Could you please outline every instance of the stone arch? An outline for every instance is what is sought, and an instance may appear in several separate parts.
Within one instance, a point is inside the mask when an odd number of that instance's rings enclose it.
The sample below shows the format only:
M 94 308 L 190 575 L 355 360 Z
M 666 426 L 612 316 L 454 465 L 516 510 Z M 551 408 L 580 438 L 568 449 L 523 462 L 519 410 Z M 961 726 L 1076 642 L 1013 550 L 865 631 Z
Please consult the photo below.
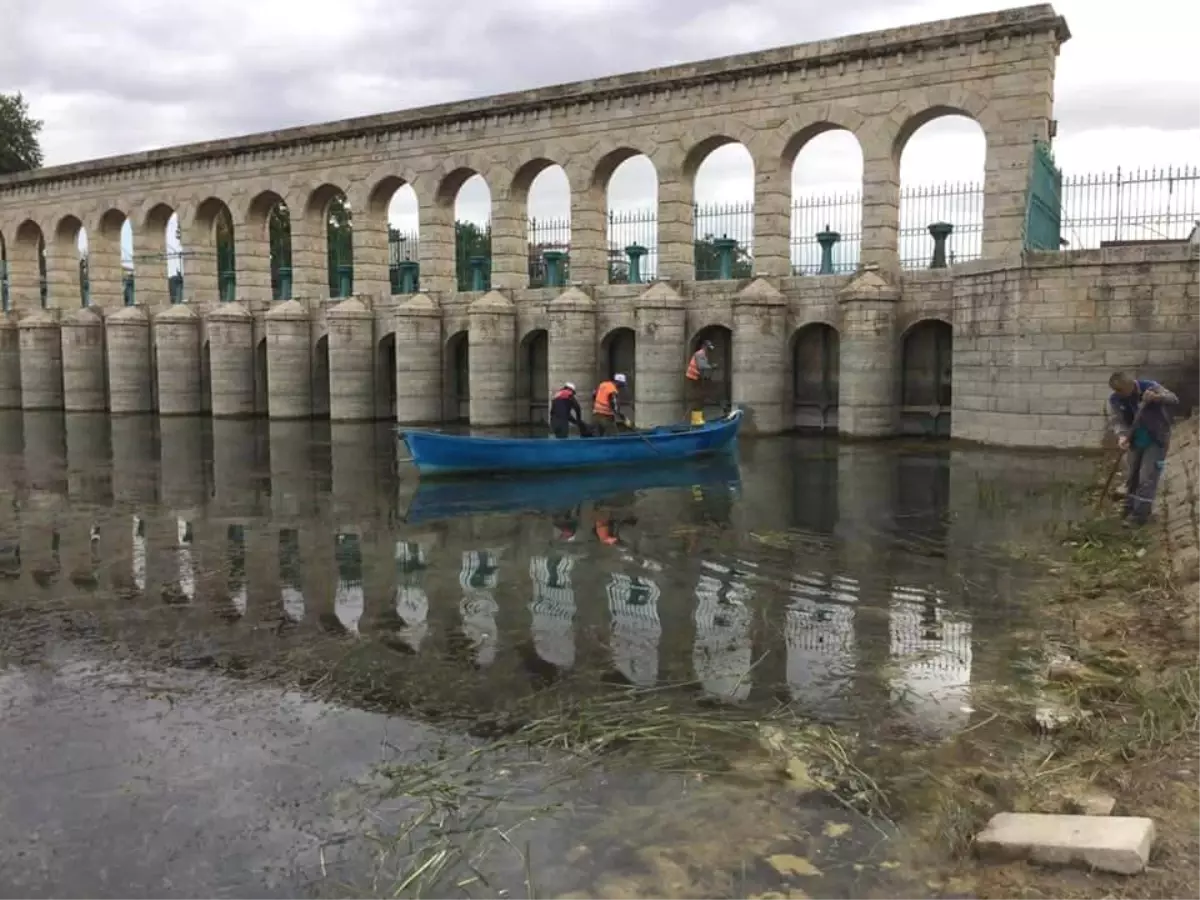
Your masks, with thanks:
M 221 301 L 232 302 L 236 297 L 236 243 L 233 215 L 227 203 L 219 197 L 210 196 L 195 207 L 188 232 L 190 238 L 198 244 L 202 255 L 207 258 L 200 264 L 205 268 L 210 268 L 217 287 L 217 295 Z
M 268 187 L 254 194 L 246 206 L 242 219 L 252 240 L 267 243 L 272 299 L 278 301 L 291 299 L 292 272 L 292 241 L 291 212 L 284 195 Z
M 396 344 L 396 335 L 394 330 L 389 331 L 380 338 L 377 345 L 377 379 L 382 374 L 381 385 L 389 421 L 394 423 L 396 419 L 398 391 Z
M 526 333 L 519 343 L 517 381 L 517 409 L 520 423 L 541 424 L 547 420 L 550 393 L 548 355 L 549 336 L 546 328 L 535 328 Z
M 717 323 L 710 323 L 696 330 L 689 341 L 688 348 L 689 358 L 701 345 L 706 339 L 713 343 L 714 349 L 709 354 L 709 359 L 716 367 L 709 384 L 705 388 L 704 406 L 706 414 L 710 415 L 715 408 L 727 408 L 732 404 L 733 381 L 732 372 L 733 350 L 733 333 L 730 327 Z
M 33 286 L 33 272 L 37 272 L 37 282 L 40 298 L 40 306 L 45 307 L 47 303 L 48 289 L 46 274 L 46 242 L 42 227 L 34 219 L 26 219 L 19 223 L 14 232 L 13 250 L 14 265 L 20 266 L 20 281 L 25 284 L 10 285 L 10 289 L 18 292 L 22 289 L 31 293 Z
M 86 227 L 80 218 L 72 214 L 67 214 L 60 218 L 54 229 L 54 251 L 60 265 L 66 265 L 68 260 L 73 260 L 75 273 L 74 278 L 77 285 L 77 293 L 81 307 L 90 305 L 90 283 L 88 269 L 88 239 Z
M 588 192 L 591 197 L 589 205 L 594 207 L 602 203 L 606 213 L 606 242 L 608 254 L 608 282 L 613 283 L 644 283 L 653 281 L 657 273 L 658 237 L 657 207 L 658 203 L 658 170 L 650 154 L 628 145 L 603 150 L 594 161 L 588 161 Z M 636 179 L 640 168 L 642 177 L 652 177 L 654 187 L 653 194 L 643 206 L 635 203 L 621 188 L 625 175 Z M 628 247 L 644 248 L 644 254 L 634 250 L 631 257 Z
M 477 168 L 463 160 L 453 160 L 448 163 L 434 193 L 434 213 L 441 222 L 448 219 L 454 223 L 456 283 L 459 291 L 482 291 L 490 288 L 491 240 L 490 226 L 493 202 L 492 191 L 487 179 Z M 478 184 L 480 192 L 486 191 L 488 210 L 483 222 L 466 218 L 467 212 L 459 208 L 459 202 L 463 189 Z M 477 267 L 471 260 L 477 258 L 481 260 Z
M 987 100 L 977 93 L 958 86 L 943 86 L 926 91 L 921 101 L 903 100 L 893 109 L 888 118 L 897 126 L 892 144 L 892 158 L 898 167 L 905 146 L 914 133 L 923 126 L 940 117 L 957 115 L 969 118 L 976 122 L 984 132 L 985 138 L 995 125 Z
M 317 339 L 313 347 L 312 368 L 312 412 L 315 417 L 327 417 L 330 412 L 330 390 L 329 345 L 328 334 L 322 334 Z
M 854 271 L 859 263 L 863 225 L 862 188 L 865 170 L 864 144 L 858 133 L 865 121 L 861 115 L 852 111 L 840 111 L 835 115 L 806 123 L 790 134 L 781 151 L 780 162 L 783 171 L 787 173 L 791 189 L 790 220 L 790 263 L 792 272 L 798 274 L 830 274 Z M 845 164 L 846 168 L 835 175 L 836 187 L 831 191 L 830 173 L 824 171 L 819 179 L 805 179 L 805 150 L 811 145 Z
M 469 372 L 469 338 L 467 329 L 454 332 L 446 340 L 443 356 L 444 364 L 443 378 L 444 390 L 444 415 L 447 420 L 453 422 L 469 422 L 470 381 Z
M 949 436 L 952 401 L 952 379 L 953 329 L 951 324 L 941 318 L 922 318 L 911 324 L 900 337 L 901 353 L 900 400 L 902 431 L 935 436 Z
M 141 224 L 135 229 L 134 238 L 140 241 L 140 235 L 146 235 L 141 251 L 136 243 L 134 247 L 135 272 L 138 258 L 142 258 L 147 264 L 147 274 L 152 277 L 143 282 L 147 289 L 149 306 L 157 306 L 169 300 L 182 299 L 183 264 L 182 251 L 171 251 L 172 242 L 168 240 L 168 230 L 174 222 L 178 228 L 177 208 L 165 202 L 152 202 L 146 209 L 141 218 Z M 159 269 L 160 275 L 152 274 L 155 267 Z M 165 285 L 157 279 L 165 276 Z
M 636 331 L 632 328 L 623 326 L 611 329 L 601 340 L 598 360 L 597 382 L 611 378 L 619 372 L 626 375 L 627 382 L 623 392 L 623 400 L 628 404 L 634 403 L 636 398 Z
M 728 133 L 712 135 L 694 144 L 685 155 L 682 168 L 684 178 L 691 183 L 694 276 L 696 280 L 725 280 L 747 278 L 753 275 L 754 199 L 757 167 L 751 150 L 753 131 L 742 140 L 736 136 L 742 129 L 734 128 Z M 715 183 L 725 186 L 716 192 L 707 188 L 705 167 L 715 159 L 714 154 L 730 149 L 734 154 L 712 164 L 731 170 L 736 169 L 743 173 L 734 180 L 728 172 Z M 728 187 L 735 180 L 741 186 L 731 193 Z M 740 154 L 733 148 L 742 148 Z
M 353 215 L 348 195 L 344 189 L 334 184 L 327 182 L 311 190 L 305 202 L 304 216 L 311 228 L 315 229 L 315 233 L 324 235 L 325 241 L 329 291 L 331 297 L 347 297 L 353 294 L 354 249 L 353 244 Z
M 528 283 L 530 287 L 561 286 L 569 283 L 569 257 L 571 242 L 571 199 L 573 187 L 567 169 L 548 155 L 539 154 L 520 165 L 509 180 L 506 195 L 509 203 L 523 205 L 528 255 Z M 554 203 L 536 195 L 557 189 L 566 193 Z
M 840 336 L 836 327 L 824 320 L 805 323 L 794 331 L 789 344 L 790 378 L 789 392 L 792 398 L 794 428 L 836 431 L 839 400 Z
M 368 227 L 386 229 L 390 293 L 394 295 L 416 293 L 419 289 L 419 269 L 420 197 L 412 179 L 396 172 L 394 168 L 385 166 L 378 169 L 362 182 L 352 198 L 352 205 L 365 211 Z

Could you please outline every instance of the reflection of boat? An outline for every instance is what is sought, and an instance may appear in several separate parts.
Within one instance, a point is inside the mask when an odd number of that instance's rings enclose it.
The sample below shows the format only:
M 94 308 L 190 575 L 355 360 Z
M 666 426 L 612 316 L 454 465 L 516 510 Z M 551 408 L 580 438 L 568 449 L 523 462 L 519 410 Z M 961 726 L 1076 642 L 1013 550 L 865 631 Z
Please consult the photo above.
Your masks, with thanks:
M 585 471 L 541 477 L 532 476 L 488 479 L 420 481 L 404 520 L 410 523 L 489 513 L 548 512 L 567 510 L 586 502 L 603 500 L 608 497 L 643 490 L 700 486 L 737 486 L 740 482 L 739 468 L 734 457 L 724 455 L 714 458 L 667 465 L 623 469 L 618 473 L 605 470 Z
M 699 427 L 676 425 L 614 436 L 564 440 L 550 439 L 465 436 L 418 430 L 401 430 L 397 433 L 405 443 L 418 470 L 422 475 L 481 474 L 505 472 L 533 472 L 676 461 L 728 451 L 735 446 L 742 415 L 736 408 L 724 417 Z

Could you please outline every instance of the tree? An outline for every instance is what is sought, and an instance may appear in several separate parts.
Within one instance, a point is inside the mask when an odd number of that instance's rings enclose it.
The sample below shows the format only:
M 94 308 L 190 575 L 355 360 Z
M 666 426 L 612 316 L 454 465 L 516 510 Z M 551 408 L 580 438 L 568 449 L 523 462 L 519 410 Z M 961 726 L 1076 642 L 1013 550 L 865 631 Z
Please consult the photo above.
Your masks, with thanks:
M 30 117 L 28 105 L 20 92 L 11 95 L 0 93 L 0 175 L 30 170 L 42 166 L 43 157 L 39 137 L 44 122 Z
M 327 245 L 333 252 L 327 253 L 329 286 L 331 296 L 340 296 L 339 291 L 340 281 L 338 268 L 343 265 L 352 266 L 353 262 L 353 229 L 351 211 L 344 199 L 338 196 L 329 204 L 327 227 Z
M 705 237 L 694 242 L 694 262 L 696 278 L 700 280 L 710 280 L 719 278 L 720 268 L 720 257 L 716 245 L 718 239 L 711 235 Z M 735 280 L 749 278 L 753 276 L 753 259 L 741 242 L 738 242 L 733 254 L 731 278 Z

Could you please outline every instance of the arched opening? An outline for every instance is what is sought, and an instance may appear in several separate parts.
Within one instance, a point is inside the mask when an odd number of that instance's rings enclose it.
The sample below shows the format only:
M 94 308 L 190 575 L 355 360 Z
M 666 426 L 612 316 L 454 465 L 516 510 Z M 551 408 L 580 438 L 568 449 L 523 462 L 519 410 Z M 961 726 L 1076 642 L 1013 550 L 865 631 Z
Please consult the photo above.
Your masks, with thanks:
M 464 330 L 454 334 L 447 341 L 444 357 L 445 362 L 444 381 L 446 388 L 445 417 L 449 422 L 469 422 L 469 400 L 470 394 L 469 371 L 469 347 L 468 332 Z
M 257 342 L 255 350 L 255 407 L 258 414 L 265 416 L 269 414 L 269 402 L 267 364 L 267 340 L 263 338 Z
M 753 273 L 754 196 L 755 170 L 751 154 L 745 146 L 723 136 L 714 136 L 696 145 L 685 162 L 685 175 L 693 175 L 694 219 L 694 263 L 696 280 L 725 280 L 750 278 Z
M 164 239 L 168 285 L 168 294 L 171 302 L 176 304 L 185 302 L 185 268 L 184 264 L 185 254 L 181 227 L 177 213 L 172 212 L 164 228 Z
M 324 231 L 326 242 L 327 282 L 330 298 L 344 298 L 353 295 L 353 228 L 352 213 L 349 202 L 344 192 L 336 186 L 325 184 L 313 191 L 309 198 L 305 216 Z
M 123 306 L 132 306 L 136 303 L 134 249 L 134 239 L 132 221 L 125 216 L 119 230 L 119 239 Z
M 626 374 L 627 382 L 622 392 L 623 405 L 631 407 L 636 397 L 636 334 L 631 328 L 618 328 L 611 331 L 602 339 L 597 382 L 611 378 L 617 373 Z
M 902 339 L 901 422 L 904 433 L 948 437 L 950 433 L 953 335 L 951 326 L 944 321 L 928 319 L 919 321 L 908 330 Z
M 135 265 L 143 264 L 146 303 L 150 306 L 182 302 L 184 283 L 182 237 L 177 216 L 170 206 L 160 203 L 152 207 L 146 216 L 142 230 L 150 237 L 148 246 L 141 252 L 135 253 L 133 260 Z M 165 283 L 158 280 L 165 271 Z
M 713 324 L 703 328 L 692 338 L 688 354 L 694 353 L 706 341 L 713 343 L 713 349 L 708 352 L 708 360 L 715 367 L 711 377 L 704 385 L 703 408 L 706 417 L 720 415 L 732 405 L 732 331 L 725 326 Z
M 237 297 L 235 246 L 233 219 L 228 206 L 219 198 L 208 198 L 197 208 L 195 223 L 198 233 L 198 241 L 205 249 L 203 266 L 210 267 L 218 298 L 221 302 L 233 302 Z M 211 292 L 211 287 L 205 292 Z
M 490 189 L 485 179 L 470 168 L 459 168 L 447 175 L 440 184 L 435 200 L 440 209 L 452 208 L 455 233 L 455 267 L 458 291 L 485 291 L 491 288 L 491 233 L 490 224 L 492 201 Z
M 791 267 L 793 274 L 835 274 L 855 271 L 861 252 L 863 160 L 861 145 L 852 132 L 828 123 L 820 123 L 796 135 L 785 150 L 784 161 L 791 169 L 792 199 L 790 250 Z
M 396 418 L 397 398 L 397 365 L 395 332 L 390 332 L 379 342 L 380 365 L 385 373 L 383 381 L 385 389 L 389 413 L 389 420 L 394 422 Z
M 88 246 L 88 286 L 87 305 L 98 303 L 107 307 L 118 302 L 129 305 L 133 298 L 124 295 L 133 289 L 125 283 L 126 263 L 124 239 L 128 223 L 127 215 L 118 208 L 110 208 L 101 215 L 97 224 L 97 239 L 95 248 Z M 133 232 L 129 228 L 130 238 Z
M 77 295 L 81 306 L 90 306 L 88 267 L 88 241 L 85 227 L 79 219 L 72 215 L 67 215 L 60 220 L 56 228 L 54 237 L 58 252 L 55 257 L 61 266 L 69 259 L 74 260 L 74 279 L 77 284 Z
M 520 344 L 517 390 L 517 407 L 521 422 L 531 424 L 542 424 L 548 421 L 549 386 L 548 351 L 548 332 L 544 329 L 538 329 L 527 334 Z
M 249 205 L 247 219 L 251 232 L 265 238 L 268 246 L 271 298 L 275 301 L 291 300 L 293 279 L 290 210 L 282 197 L 274 191 L 264 191 L 256 196 Z
M 207 339 L 202 342 L 200 364 L 200 377 L 201 411 L 205 413 L 211 413 L 212 388 L 210 343 Z
M 14 236 L 13 261 L 14 270 L 17 277 L 11 285 L 18 302 L 27 300 L 34 287 L 31 274 L 35 264 L 38 275 L 37 289 L 39 294 L 41 307 L 46 309 L 48 293 L 45 256 L 46 250 L 45 240 L 41 227 L 32 220 L 26 220 L 18 226 Z
M 388 236 L 388 256 L 390 293 L 394 295 L 414 294 L 420 290 L 419 243 L 419 202 L 414 188 L 402 178 L 390 176 L 380 182 L 372 192 L 370 200 L 370 214 L 373 222 L 386 217 Z
M 605 194 L 607 217 L 608 283 L 619 284 L 653 282 L 657 273 L 658 249 L 657 219 L 658 179 L 656 168 L 648 156 L 630 148 L 623 148 L 614 152 L 601 161 L 594 175 L 594 181 Z
M 813 323 L 799 329 L 792 338 L 792 389 L 795 429 L 836 431 L 838 418 L 839 384 L 839 335 L 836 329 L 825 323 Z
M 976 121 L 957 110 L 935 107 L 910 120 L 900 131 L 895 150 L 900 172 L 899 251 L 901 265 L 907 268 L 941 268 L 959 262 L 979 258 L 982 252 L 984 189 L 987 148 L 986 136 Z
M 317 341 L 314 347 L 313 354 L 312 383 L 313 413 L 314 417 L 328 417 L 330 410 L 330 390 L 328 336 L 323 334 Z
M 547 159 L 538 159 L 527 163 L 515 175 L 512 191 L 514 197 L 524 196 L 526 201 L 528 274 L 530 287 L 557 287 L 570 283 L 571 191 L 565 169 Z

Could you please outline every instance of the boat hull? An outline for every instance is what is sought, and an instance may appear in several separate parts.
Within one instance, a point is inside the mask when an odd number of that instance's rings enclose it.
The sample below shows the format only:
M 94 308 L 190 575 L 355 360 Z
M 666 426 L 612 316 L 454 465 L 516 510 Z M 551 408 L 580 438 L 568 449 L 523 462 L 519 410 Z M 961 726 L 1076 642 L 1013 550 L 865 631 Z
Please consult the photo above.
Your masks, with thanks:
M 727 416 L 699 427 L 675 426 L 609 437 L 570 439 L 518 439 L 453 435 L 421 430 L 399 430 L 399 435 L 406 445 L 414 464 L 422 476 L 477 475 L 522 472 L 545 472 L 677 461 L 730 451 L 735 447 L 742 416 L 741 410 L 735 410 Z

